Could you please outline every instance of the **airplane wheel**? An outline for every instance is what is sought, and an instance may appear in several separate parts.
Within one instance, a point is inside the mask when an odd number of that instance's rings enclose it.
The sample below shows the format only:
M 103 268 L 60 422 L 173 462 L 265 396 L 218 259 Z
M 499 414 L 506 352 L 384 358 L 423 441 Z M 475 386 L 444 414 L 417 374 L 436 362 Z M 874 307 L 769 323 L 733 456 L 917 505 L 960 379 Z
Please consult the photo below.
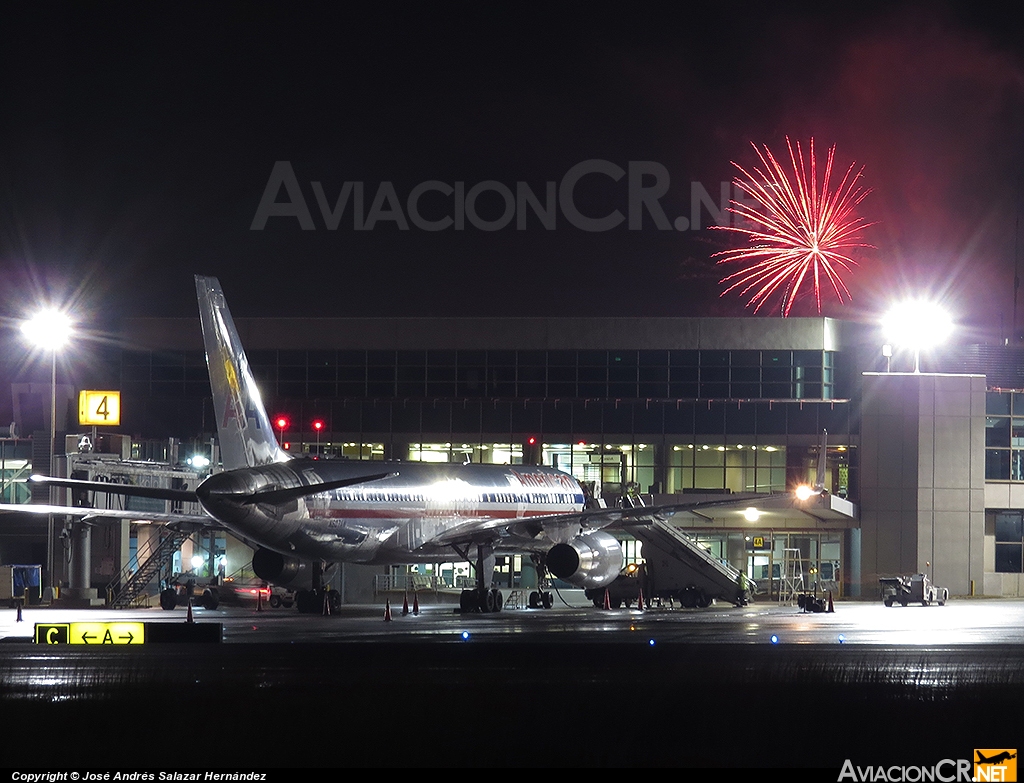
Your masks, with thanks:
M 492 612 L 500 612 L 503 608 L 503 596 L 499 589 L 491 589 L 492 597 Z
M 476 599 L 476 592 L 471 590 L 463 590 L 460 595 L 460 609 L 462 613 L 470 613 L 478 610 L 478 603 Z
M 892 596 L 886 596 L 883 601 L 884 605 L 887 607 L 892 607 L 894 602 Z
M 177 596 L 175 590 L 172 588 L 167 588 L 160 592 L 160 605 L 163 610 L 173 610 L 177 604 Z
M 340 592 L 332 589 L 328 594 L 329 605 L 332 611 L 339 609 L 341 605 L 341 601 Z
M 217 608 L 219 604 L 219 598 L 216 592 L 209 590 L 203 592 L 202 601 L 202 605 L 204 609 L 213 610 Z
M 701 608 L 705 608 L 709 607 L 712 603 L 713 599 L 709 597 L 702 591 L 698 591 L 696 599 L 696 605 Z
M 495 590 L 482 590 L 478 597 L 478 606 L 481 612 L 490 613 L 495 611 L 494 605 L 495 595 Z
M 553 595 L 550 591 L 546 591 L 542 593 L 542 602 L 543 608 L 547 609 L 551 609 L 553 606 Z M 601 605 L 603 608 L 603 599 Z
M 906 600 L 900 600 L 901 606 L 905 607 L 909 605 L 907 604 L 910 603 Z
M 296 595 L 296 602 L 299 613 L 306 614 L 319 613 L 322 609 L 322 603 L 317 603 L 317 596 L 315 592 L 308 590 L 300 590 Z
M 282 605 L 282 601 L 280 597 L 276 595 L 272 594 L 269 599 L 269 603 L 272 608 L 278 608 Z
M 540 594 L 536 591 L 532 591 L 529 595 L 528 604 L 529 609 L 535 609 L 540 608 L 541 604 Z

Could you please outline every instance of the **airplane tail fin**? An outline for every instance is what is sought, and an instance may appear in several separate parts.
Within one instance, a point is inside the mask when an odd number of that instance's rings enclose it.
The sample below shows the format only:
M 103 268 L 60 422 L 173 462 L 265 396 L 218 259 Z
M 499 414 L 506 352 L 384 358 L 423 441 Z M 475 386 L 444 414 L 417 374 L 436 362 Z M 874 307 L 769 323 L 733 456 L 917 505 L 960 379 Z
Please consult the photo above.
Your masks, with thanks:
M 225 470 L 261 465 L 288 460 L 290 456 L 279 447 L 253 377 L 219 282 L 216 278 L 196 275 L 195 279 L 207 361 L 220 442 L 222 463 Z
M 817 463 L 817 470 L 815 482 L 813 489 L 818 492 L 824 491 L 826 478 L 827 436 L 827 430 L 823 430 Z

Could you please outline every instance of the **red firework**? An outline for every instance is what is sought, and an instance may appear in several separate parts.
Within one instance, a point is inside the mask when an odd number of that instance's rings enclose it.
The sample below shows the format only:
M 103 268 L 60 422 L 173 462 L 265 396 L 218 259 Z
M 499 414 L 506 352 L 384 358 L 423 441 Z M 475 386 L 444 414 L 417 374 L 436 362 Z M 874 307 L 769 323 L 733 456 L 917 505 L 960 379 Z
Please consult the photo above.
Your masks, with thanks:
M 787 136 L 786 141 L 793 172 L 788 174 L 765 145 L 761 149 L 752 144 L 762 164 L 751 173 L 733 161 L 740 174 L 734 181 L 735 186 L 751 199 L 752 203 L 731 201 L 729 211 L 754 228 L 739 225 L 715 227 L 744 234 L 749 246 L 715 253 L 719 263 L 745 262 L 745 268 L 723 278 L 720 282 L 727 285 L 721 296 L 739 288 L 740 296 L 749 296 L 748 304 L 757 312 L 777 293 L 782 292 L 782 316 L 787 317 L 802 286 L 812 285 L 819 314 L 823 276 L 841 304 L 852 297 L 842 276 L 858 264 L 847 253 L 854 248 L 872 247 L 858 240 L 860 232 L 871 224 L 856 216 L 855 209 L 870 191 L 857 186 L 864 168 L 855 171 L 853 162 L 834 191 L 830 189 L 835 147 L 829 149 L 823 177 L 819 185 L 813 138 L 810 139 L 808 161 L 798 141 L 795 148 Z

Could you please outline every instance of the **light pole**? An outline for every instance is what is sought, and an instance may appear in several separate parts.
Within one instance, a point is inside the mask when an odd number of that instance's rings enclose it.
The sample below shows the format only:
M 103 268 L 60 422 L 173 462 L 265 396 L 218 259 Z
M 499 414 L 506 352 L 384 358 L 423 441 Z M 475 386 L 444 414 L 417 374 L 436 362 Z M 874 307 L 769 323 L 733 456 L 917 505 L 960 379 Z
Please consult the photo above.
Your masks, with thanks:
M 22 333 L 38 348 L 49 351 L 51 356 L 49 464 L 48 474 L 52 477 L 56 474 L 56 360 L 58 350 L 66 344 L 72 333 L 71 320 L 66 314 L 56 310 L 42 310 L 21 325 Z M 54 583 L 53 564 L 53 514 L 48 514 L 47 566 L 51 591 Z M 53 489 L 51 487 L 48 500 L 53 504 Z
M 281 415 L 275 418 L 274 424 L 279 430 L 280 447 L 287 450 L 284 439 L 284 433 L 290 423 L 288 417 Z
M 320 438 L 321 432 L 324 426 L 324 422 L 319 419 L 313 421 L 312 426 L 315 431 L 316 435 L 316 453 L 319 458 L 320 455 Z

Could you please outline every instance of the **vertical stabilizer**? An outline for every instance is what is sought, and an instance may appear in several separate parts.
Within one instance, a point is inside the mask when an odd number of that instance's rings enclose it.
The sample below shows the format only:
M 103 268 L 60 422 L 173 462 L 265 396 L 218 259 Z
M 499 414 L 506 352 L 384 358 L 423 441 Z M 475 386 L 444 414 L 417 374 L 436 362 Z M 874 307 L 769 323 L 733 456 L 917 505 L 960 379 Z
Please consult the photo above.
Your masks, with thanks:
M 278 445 L 219 283 L 216 278 L 196 275 L 195 279 L 209 374 L 220 443 L 222 462 L 225 470 L 254 466 L 287 460 L 288 456 Z

